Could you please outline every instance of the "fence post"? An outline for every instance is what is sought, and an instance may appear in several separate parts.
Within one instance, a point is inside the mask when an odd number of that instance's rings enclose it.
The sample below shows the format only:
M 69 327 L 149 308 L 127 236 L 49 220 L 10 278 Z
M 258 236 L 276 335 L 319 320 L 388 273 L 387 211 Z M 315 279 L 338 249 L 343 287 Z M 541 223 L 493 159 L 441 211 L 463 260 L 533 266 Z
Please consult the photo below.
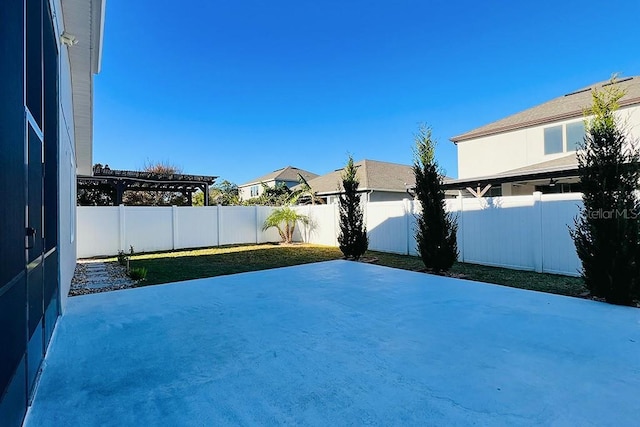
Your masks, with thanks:
M 178 240 L 178 236 L 177 215 L 177 206 L 173 205 L 172 206 L 172 250 L 175 250 L 177 245 Z
M 339 247 L 338 240 L 339 227 L 338 223 L 339 221 L 337 220 L 338 216 L 338 207 L 339 207 L 338 203 L 334 203 L 333 214 L 334 234 L 333 232 L 334 237 L 335 247 Z
M 542 193 L 537 191 L 533 193 L 534 204 L 532 229 L 533 231 L 532 242 L 534 258 L 534 271 L 539 272 L 543 272 L 544 268 L 543 261 L 543 241 L 542 237 L 543 233 L 542 210 Z
M 259 244 L 259 232 L 260 228 L 259 223 L 258 209 L 258 205 L 255 205 L 254 207 L 255 219 L 255 241 L 256 245 Z
M 458 234 L 457 236 L 460 262 L 464 262 L 465 258 L 464 253 L 465 253 L 464 230 L 464 206 L 462 193 L 460 190 L 457 197 L 459 202 L 458 207 L 459 211 L 458 212 Z
M 406 255 L 410 255 L 410 242 L 411 238 L 410 227 L 410 216 L 412 212 L 412 201 L 406 197 L 403 201 L 404 211 L 405 227 L 406 243 L 405 247 L 406 251 Z
M 217 246 L 219 247 L 221 244 L 221 225 L 220 227 L 221 219 L 221 213 L 220 204 L 216 204 L 216 218 L 217 238 Z
M 119 250 L 125 251 L 125 243 L 126 239 L 125 230 L 125 205 L 121 203 L 118 207 L 119 221 Z
M 367 197 L 365 202 L 363 204 L 363 222 L 367 230 L 369 230 L 370 229 L 368 221 L 368 217 L 369 199 L 369 193 L 367 193 Z

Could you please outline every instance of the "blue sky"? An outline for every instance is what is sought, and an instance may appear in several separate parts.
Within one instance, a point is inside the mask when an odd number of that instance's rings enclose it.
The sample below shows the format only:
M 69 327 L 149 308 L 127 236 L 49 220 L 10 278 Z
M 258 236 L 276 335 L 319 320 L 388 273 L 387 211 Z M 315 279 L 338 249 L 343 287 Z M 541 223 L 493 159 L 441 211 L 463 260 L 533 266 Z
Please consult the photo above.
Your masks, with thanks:
M 456 147 L 448 138 L 603 79 L 618 71 L 626 76 L 640 74 L 640 33 L 637 26 L 640 2 L 631 0 L 608 5 L 601 1 L 541 1 L 532 2 L 429 0 L 347 1 L 219 0 L 213 1 L 111 0 L 107 2 L 102 70 L 95 78 L 94 163 L 108 164 L 115 169 L 139 169 L 149 162 L 165 161 L 180 167 L 184 173 L 214 175 L 239 184 L 290 164 L 322 175 L 343 166 L 349 153 L 355 158 L 411 164 L 413 137 L 420 123 L 429 123 L 438 142 L 437 159 L 448 176 L 457 176 Z

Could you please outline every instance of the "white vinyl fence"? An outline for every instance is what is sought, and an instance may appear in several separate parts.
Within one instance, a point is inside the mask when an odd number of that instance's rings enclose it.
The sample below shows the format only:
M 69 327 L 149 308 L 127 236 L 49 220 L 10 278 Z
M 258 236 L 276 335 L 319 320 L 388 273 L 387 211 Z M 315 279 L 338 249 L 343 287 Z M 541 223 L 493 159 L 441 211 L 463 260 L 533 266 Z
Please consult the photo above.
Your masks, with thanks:
M 545 195 L 535 193 L 529 196 L 515 196 L 492 198 L 461 198 L 447 200 L 447 207 L 457 217 L 459 260 L 472 263 L 577 276 L 580 265 L 568 229 L 582 204 L 580 193 Z M 78 257 L 87 257 L 116 254 L 118 250 L 128 250 L 132 245 L 136 252 L 143 252 L 236 244 L 275 242 L 280 239 L 276 230 L 262 231 L 262 224 L 273 208 L 259 206 L 171 207 L 78 207 Z M 371 202 L 364 206 L 370 249 L 393 253 L 417 255 L 415 237 L 415 216 L 419 211 L 419 204 L 409 200 L 391 202 Z M 339 221 L 337 205 L 297 206 L 298 211 L 309 216 L 310 225 L 298 227 L 295 238 L 300 241 L 337 247 Z
M 120 250 L 128 251 L 131 245 L 136 252 L 146 252 L 188 248 L 219 246 L 221 245 L 270 242 L 280 240 L 276 229 L 272 229 L 262 232 L 262 224 L 273 208 L 263 206 L 163 207 L 142 207 L 121 205 L 116 207 L 95 207 L 79 206 L 77 214 L 78 238 L 78 258 L 116 254 Z

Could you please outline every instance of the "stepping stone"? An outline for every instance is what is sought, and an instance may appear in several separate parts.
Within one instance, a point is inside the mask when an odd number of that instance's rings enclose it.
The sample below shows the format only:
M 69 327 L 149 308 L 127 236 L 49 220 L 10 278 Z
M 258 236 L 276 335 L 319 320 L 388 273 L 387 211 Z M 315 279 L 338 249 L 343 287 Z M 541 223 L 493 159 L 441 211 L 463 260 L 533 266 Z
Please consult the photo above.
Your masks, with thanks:
M 105 282 L 97 282 L 95 283 L 88 283 L 84 286 L 89 289 L 97 289 L 106 288 L 111 286 L 111 283 Z

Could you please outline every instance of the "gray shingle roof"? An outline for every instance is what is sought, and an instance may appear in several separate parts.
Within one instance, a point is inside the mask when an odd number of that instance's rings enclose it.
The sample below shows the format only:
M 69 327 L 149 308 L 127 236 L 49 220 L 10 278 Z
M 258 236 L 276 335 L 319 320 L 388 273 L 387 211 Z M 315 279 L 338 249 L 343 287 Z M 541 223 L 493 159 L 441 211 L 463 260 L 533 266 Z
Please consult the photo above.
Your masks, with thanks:
M 318 175 L 314 173 L 301 169 L 291 166 L 287 166 L 287 167 L 280 169 L 260 177 L 247 182 L 243 184 L 239 185 L 239 187 L 243 187 L 249 185 L 256 184 L 261 182 L 278 181 L 298 181 L 298 174 L 304 177 L 304 179 L 308 181 L 314 178 L 318 177 Z
M 365 159 L 355 163 L 357 170 L 356 175 L 360 183 L 359 190 L 368 190 L 406 192 L 407 185 L 414 186 L 415 180 L 412 168 L 413 166 Z M 341 176 L 344 169 L 340 169 L 307 181 L 314 192 L 321 194 L 334 193 L 338 192 L 341 187 Z
M 586 108 L 591 105 L 593 89 L 601 90 L 610 84 L 610 79 L 559 97 L 542 104 L 454 137 L 450 139 L 455 143 L 476 138 L 561 120 L 582 117 Z M 618 79 L 617 85 L 624 91 L 626 95 L 619 101 L 620 107 L 640 104 L 640 76 L 635 76 Z
M 519 168 L 503 172 L 505 174 L 522 173 L 538 171 L 550 170 L 554 170 L 559 168 L 566 169 L 577 167 L 578 163 L 576 153 L 573 153 L 566 156 L 551 160 L 526 166 Z

